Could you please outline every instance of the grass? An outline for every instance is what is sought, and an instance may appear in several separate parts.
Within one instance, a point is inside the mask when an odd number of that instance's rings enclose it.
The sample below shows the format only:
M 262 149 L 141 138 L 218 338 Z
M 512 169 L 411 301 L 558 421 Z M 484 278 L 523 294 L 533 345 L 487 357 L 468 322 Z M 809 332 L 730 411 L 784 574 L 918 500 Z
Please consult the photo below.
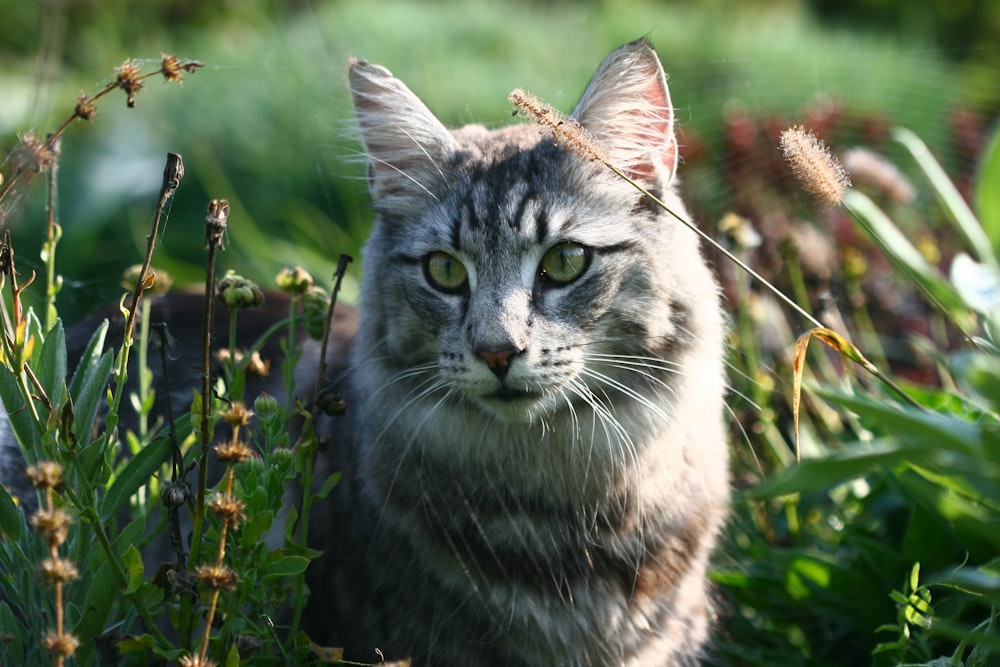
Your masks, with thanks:
M 1000 206 L 994 193 L 1000 158 L 997 138 L 964 143 L 942 120 L 967 107 L 987 119 L 1000 105 L 986 84 L 951 83 L 964 68 L 876 35 L 824 31 L 791 2 L 760 9 L 613 4 L 423 3 L 396 2 L 372 12 L 362 3 L 334 3 L 286 11 L 248 2 L 237 13 L 212 13 L 164 30 L 152 2 L 144 15 L 103 13 L 63 33 L 66 52 L 81 53 L 79 72 L 31 68 L 7 55 L 13 71 L 59 72 L 68 81 L 47 87 L 42 76 L 1 79 L 11 109 L 29 108 L 31 96 L 51 101 L 32 118 L 5 110 L 0 122 L 7 132 L 58 126 L 82 84 L 145 44 L 161 42 L 207 64 L 176 90 L 149 83 L 132 111 L 119 101 L 102 104 L 93 123 L 66 132 L 59 161 L 58 272 L 65 282 L 52 307 L 67 320 L 121 295 L 116 275 L 144 256 L 166 151 L 183 153 L 186 173 L 155 239 L 157 264 L 185 282 L 204 281 L 205 202 L 224 197 L 233 226 L 218 257 L 218 276 L 232 268 L 263 281 L 290 259 L 330 276 L 342 252 L 356 253 L 369 227 L 363 187 L 347 133 L 342 67 L 348 52 L 387 64 L 449 122 L 508 123 L 507 91 L 523 86 L 567 110 L 604 52 L 649 30 L 664 58 L 688 151 L 681 177 L 698 219 L 736 255 L 867 356 L 921 407 L 906 403 L 834 351 L 796 352 L 796 339 L 814 328 L 718 254 L 715 259 L 733 310 L 731 410 L 735 478 L 734 517 L 713 573 L 721 613 L 712 662 L 725 665 L 997 665 L 995 619 L 1000 600 L 1000 428 L 1000 367 L 995 340 L 998 315 L 990 288 L 1000 248 Z M 128 547 L 144 532 L 146 514 L 159 495 L 179 493 L 177 469 L 212 456 L 204 406 L 179 420 L 184 456 L 149 428 L 121 435 L 114 416 L 91 432 L 105 388 L 97 379 L 122 360 L 100 353 L 101 329 L 79 368 L 68 368 L 62 327 L 48 314 L 48 289 L 23 286 L 32 269 L 43 279 L 58 253 L 46 238 L 45 187 L 13 190 L 0 200 L 17 251 L 18 297 L 4 290 L 8 315 L 2 397 L 32 463 L 57 461 L 73 489 L 103 489 L 103 493 L 54 496 L 78 518 L 56 550 L 0 497 L 5 603 L 0 603 L 0 663 L 45 664 L 39 635 L 78 636 L 80 665 L 95 657 L 92 640 L 116 620 L 124 622 L 134 661 L 146 655 L 234 657 L 224 637 L 238 634 L 260 640 L 259 665 L 307 656 L 310 648 L 296 633 L 277 638 L 262 620 L 295 585 L 312 555 L 294 529 L 276 551 L 245 548 L 275 520 L 280 489 L 311 474 L 310 444 L 292 448 L 283 425 L 297 416 L 289 401 L 256 405 L 265 465 L 247 464 L 213 496 L 206 482 L 197 487 L 205 543 L 186 556 L 205 567 L 201 601 L 174 612 L 181 640 L 161 636 L 142 618 L 168 611 L 159 581 Z M 886 155 L 916 192 L 915 200 L 898 201 L 860 182 L 841 207 L 815 206 L 782 164 L 777 133 L 796 121 L 816 127 L 835 151 L 858 144 Z M 899 123 L 914 131 L 974 203 L 971 218 L 914 154 L 912 136 L 888 130 Z M 80 577 L 49 588 L 31 575 L 43 558 L 71 558 Z M 224 632 L 199 636 L 195 612 L 223 605 Z M 146 355 L 148 333 L 115 345 L 117 355 Z M 149 394 L 131 396 L 119 385 L 113 399 L 148 412 Z M 14 23 L 31 24 L 30 7 L 24 2 L 2 12 Z M 218 568 L 217 555 L 227 547 L 239 584 Z M 39 493 L 45 505 L 61 483 L 42 474 Z M 242 514 L 251 517 L 237 543 L 225 535 Z M 118 526 L 110 517 L 125 506 L 138 521 Z M 711 224 L 733 210 L 728 236 Z M 964 272 L 948 272 L 963 251 L 971 262 Z M 342 296 L 350 301 L 356 288 L 349 273 Z M 796 408 L 796 368 L 806 387 Z M 246 509 L 223 502 L 236 489 Z M 247 371 L 233 362 L 230 382 Z M 210 502 L 229 508 L 213 519 Z M 34 406 L 37 418 L 9 407 Z M 289 326 L 304 326 L 293 306 Z M 66 413 L 62 379 L 74 406 Z

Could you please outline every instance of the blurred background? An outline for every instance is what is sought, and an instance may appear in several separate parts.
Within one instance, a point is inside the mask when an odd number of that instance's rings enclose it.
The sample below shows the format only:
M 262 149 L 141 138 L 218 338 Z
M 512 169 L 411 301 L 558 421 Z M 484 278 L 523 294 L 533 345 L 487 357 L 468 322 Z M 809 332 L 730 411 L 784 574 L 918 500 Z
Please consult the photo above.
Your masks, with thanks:
M 900 125 L 921 136 L 965 195 L 971 195 L 981 153 L 1000 113 L 1000 1 L 978 0 L 545 1 L 513 0 L 423 1 L 127 0 L 0 0 L 0 154 L 6 154 L 26 131 L 43 137 L 71 114 L 80 92 L 96 93 L 127 58 L 156 71 L 162 52 L 205 63 L 179 85 L 149 78 L 129 110 L 120 91 L 101 99 L 93 122 L 75 121 L 64 135 L 58 174 L 58 220 L 64 232 L 56 263 L 66 282 L 58 301 L 60 315 L 70 320 L 121 297 L 121 271 L 142 259 L 167 151 L 183 154 L 186 171 L 153 262 L 183 284 L 204 281 L 203 222 L 208 200 L 226 197 L 233 207 L 219 273 L 229 267 L 268 286 L 282 266 L 303 265 L 324 283 L 342 252 L 355 255 L 343 298 L 355 299 L 361 246 L 372 223 L 346 89 L 345 63 L 351 54 L 385 65 L 408 84 L 447 125 L 513 123 L 507 93 L 521 86 L 568 112 L 606 52 L 641 35 L 653 40 L 667 69 L 685 160 L 679 173 L 690 209 L 704 228 L 824 321 L 860 342 L 870 357 L 910 387 L 952 388 L 942 360 L 964 340 L 838 208 L 817 206 L 793 180 L 777 148 L 780 131 L 796 123 L 814 131 L 839 154 L 861 146 L 899 166 L 896 191 L 857 179 L 931 262 L 946 271 L 960 244 L 925 178 L 891 134 Z M 914 562 L 933 568 L 995 559 L 995 523 L 956 520 L 948 491 L 910 491 L 893 475 L 847 480 L 837 487 L 761 500 L 751 497 L 760 481 L 794 463 L 790 398 L 793 341 L 808 327 L 712 251 L 733 318 L 730 400 L 735 479 L 734 518 L 714 576 L 719 589 L 722 638 L 714 645 L 719 665 L 913 664 L 951 653 L 955 642 L 927 643 L 889 596 L 904 587 Z M 37 178 L 0 202 L 3 225 L 11 229 L 22 275 L 38 269 L 46 216 L 44 179 Z M 819 401 L 808 401 L 801 444 L 804 457 L 834 450 L 872 435 Z M 826 387 L 852 383 L 840 360 L 812 354 L 809 367 Z M 943 607 L 949 616 L 964 622 L 964 597 Z
M 43 137 L 69 115 L 80 92 L 92 93 L 115 76 L 113 69 L 129 58 L 154 71 L 163 52 L 206 63 L 179 86 L 150 78 L 129 110 L 120 91 L 101 100 L 93 122 L 76 121 L 64 136 L 59 174 L 58 218 L 64 233 L 58 265 L 66 281 L 59 310 L 70 319 L 101 301 L 117 301 L 120 271 L 141 259 L 167 151 L 183 154 L 187 174 L 177 195 L 155 262 L 182 283 L 202 281 L 202 219 L 209 199 L 226 197 L 233 207 L 223 264 L 269 284 L 281 266 L 300 264 L 322 276 L 329 275 L 341 251 L 357 256 L 370 222 L 345 85 L 345 62 L 351 54 L 385 65 L 411 86 L 448 125 L 479 122 L 494 126 L 512 121 L 506 94 L 515 87 L 527 88 L 563 110 L 571 109 L 594 69 L 611 48 L 645 35 L 655 42 L 668 72 L 687 162 L 680 172 L 691 206 L 707 229 L 731 209 L 748 218 L 775 244 L 787 235 L 792 211 L 806 201 L 789 181 L 775 146 L 779 131 L 793 122 L 812 128 L 837 150 L 859 144 L 888 151 L 887 130 L 898 123 L 919 133 L 957 179 L 969 177 L 985 130 L 1000 110 L 1000 3 L 983 0 L 773 0 L 743 3 L 710 0 L 696 2 L 471 0 L 462 2 L 274 0 L 193 1 L 57 0 L 0 1 L 0 144 L 5 154 L 27 130 Z M 35 183 L 4 203 L 6 223 L 13 228 L 22 271 L 36 261 L 44 220 L 44 184 Z M 765 242 L 760 263 L 780 274 L 782 259 Z

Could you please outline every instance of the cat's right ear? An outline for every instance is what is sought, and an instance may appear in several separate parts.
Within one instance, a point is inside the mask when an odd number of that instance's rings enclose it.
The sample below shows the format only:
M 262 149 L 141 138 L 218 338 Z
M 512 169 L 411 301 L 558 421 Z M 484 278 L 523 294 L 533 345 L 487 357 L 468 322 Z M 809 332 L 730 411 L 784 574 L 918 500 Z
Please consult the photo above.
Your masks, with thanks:
M 416 211 L 426 207 L 428 200 L 436 200 L 446 184 L 444 165 L 456 151 L 456 143 L 452 135 L 415 94 L 385 68 L 356 58 L 349 60 L 349 80 L 354 109 L 369 163 L 369 185 L 374 205 L 380 210 L 401 213 Z

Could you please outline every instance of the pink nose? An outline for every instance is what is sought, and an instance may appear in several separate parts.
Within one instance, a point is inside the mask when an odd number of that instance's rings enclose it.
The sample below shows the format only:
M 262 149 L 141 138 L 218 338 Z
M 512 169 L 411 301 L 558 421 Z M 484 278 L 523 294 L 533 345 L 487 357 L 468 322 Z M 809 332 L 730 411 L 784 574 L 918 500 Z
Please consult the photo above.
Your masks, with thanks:
M 503 349 L 499 350 L 484 350 L 477 353 L 479 357 L 485 361 L 493 373 L 499 378 L 503 378 L 509 369 L 510 360 L 518 351 L 511 349 Z

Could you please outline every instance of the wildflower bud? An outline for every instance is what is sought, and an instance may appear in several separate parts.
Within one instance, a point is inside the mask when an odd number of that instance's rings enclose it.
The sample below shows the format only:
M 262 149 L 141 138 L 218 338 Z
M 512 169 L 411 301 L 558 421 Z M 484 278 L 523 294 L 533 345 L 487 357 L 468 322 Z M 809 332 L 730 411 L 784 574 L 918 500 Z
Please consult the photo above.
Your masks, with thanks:
M 219 283 L 217 289 L 220 297 L 224 304 L 231 310 L 258 308 L 264 302 L 264 293 L 256 284 L 230 270 Z
M 254 411 L 259 414 L 265 417 L 269 416 L 277 412 L 279 406 L 277 400 L 272 396 L 266 393 L 261 393 L 254 402 Z
M 286 447 L 277 447 L 271 451 L 269 457 L 271 464 L 280 470 L 293 460 L 294 454 L 292 450 Z
M 322 339 L 325 331 L 330 303 L 330 297 L 322 287 L 314 286 L 302 295 L 303 313 L 307 335 L 316 340 Z
M 191 493 L 190 485 L 183 481 L 175 481 L 165 485 L 161 495 L 161 499 L 166 506 L 170 508 L 178 508 L 182 506 L 189 500 Z
M 279 289 L 293 295 L 301 295 L 305 293 L 313 286 L 314 282 L 313 278 L 306 270 L 301 267 L 287 268 L 286 266 L 276 277 L 276 283 Z

